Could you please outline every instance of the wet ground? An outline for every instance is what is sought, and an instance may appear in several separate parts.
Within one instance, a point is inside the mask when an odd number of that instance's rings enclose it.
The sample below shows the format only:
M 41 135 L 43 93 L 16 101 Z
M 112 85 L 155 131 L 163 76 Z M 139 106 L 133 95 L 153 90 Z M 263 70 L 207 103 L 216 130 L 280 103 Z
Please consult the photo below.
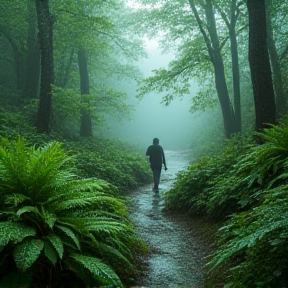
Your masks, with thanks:
M 164 203 L 163 200 L 163 193 L 169 189 L 175 180 L 177 172 L 186 168 L 189 164 L 189 155 L 188 151 L 179 152 L 169 151 L 165 151 L 166 160 L 168 169 L 167 171 L 162 171 L 159 193 L 152 192 L 152 184 L 142 187 L 130 195 L 132 203 L 130 209 L 131 218 L 135 225 L 137 230 L 142 236 L 150 248 L 150 255 L 148 261 L 147 270 L 141 279 L 137 279 L 137 284 L 132 287 L 166 288 L 203 288 L 203 279 L 202 266 L 206 251 L 197 232 L 197 220 L 193 225 L 193 220 L 187 217 L 167 215 L 162 211 Z

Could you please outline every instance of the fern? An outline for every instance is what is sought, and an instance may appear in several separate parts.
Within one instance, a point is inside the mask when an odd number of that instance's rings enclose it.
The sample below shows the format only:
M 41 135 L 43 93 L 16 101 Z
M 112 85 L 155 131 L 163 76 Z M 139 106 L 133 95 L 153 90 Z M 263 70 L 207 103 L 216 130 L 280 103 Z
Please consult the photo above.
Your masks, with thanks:
M 111 284 L 116 285 L 120 287 L 124 287 L 116 273 L 108 266 L 106 264 L 102 263 L 99 259 L 92 257 L 72 254 L 71 257 L 90 271 L 95 278 L 102 278 L 106 283 L 106 281 Z
M 133 263 L 134 258 L 132 251 L 136 247 L 140 247 L 144 244 L 136 235 L 127 217 L 127 210 L 124 203 L 120 198 L 117 187 L 96 178 L 79 180 L 73 172 L 73 158 L 69 157 L 57 142 L 52 142 L 42 147 L 30 147 L 19 137 L 17 141 L 0 146 L 0 249 L 0 258 L 5 255 L 4 259 L 10 259 L 9 251 L 13 251 L 14 264 L 6 271 L 0 272 L 0 278 L 16 270 L 27 271 L 31 269 L 37 273 L 39 267 L 46 267 L 45 274 L 53 273 L 59 277 L 63 274 L 55 271 L 60 264 L 63 270 L 67 269 L 76 274 L 79 272 L 74 269 L 75 260 L 82 266 L 80 276 L 83 282 L 87 282 L 92 273 L 94 281 L 98 277 L 97 284 L 113 284 L 122 285 L 117 273 L 127 276 L 134 274 Z M 124 265 L 130 269 L 123 269 Z

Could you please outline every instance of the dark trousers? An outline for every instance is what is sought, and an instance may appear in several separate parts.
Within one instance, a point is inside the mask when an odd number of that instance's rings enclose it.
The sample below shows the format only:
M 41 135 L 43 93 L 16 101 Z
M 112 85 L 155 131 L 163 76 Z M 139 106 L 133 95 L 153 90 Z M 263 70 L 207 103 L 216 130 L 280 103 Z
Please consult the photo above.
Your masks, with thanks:
M 152 165 L 150 166 L 153 173 L 153 177 L 154 187 L 157 188 L 158 188 L 158 186 L 160 182 L 160 178 L 162 166 L 154 166 Z

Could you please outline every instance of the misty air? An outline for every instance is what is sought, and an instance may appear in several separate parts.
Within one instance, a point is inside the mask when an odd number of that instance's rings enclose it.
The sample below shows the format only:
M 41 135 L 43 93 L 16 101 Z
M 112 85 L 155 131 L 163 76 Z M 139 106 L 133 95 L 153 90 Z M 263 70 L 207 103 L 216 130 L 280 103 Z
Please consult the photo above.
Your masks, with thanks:
M 288 168 L 288 117 L 287 113 L 288 85 L 287 21 L 288 9 L 287 1 L 235 0 L 81 0 L 1 0 L 0 5 L 0 288 L 229 288 L 262 287 L 287 288 Z

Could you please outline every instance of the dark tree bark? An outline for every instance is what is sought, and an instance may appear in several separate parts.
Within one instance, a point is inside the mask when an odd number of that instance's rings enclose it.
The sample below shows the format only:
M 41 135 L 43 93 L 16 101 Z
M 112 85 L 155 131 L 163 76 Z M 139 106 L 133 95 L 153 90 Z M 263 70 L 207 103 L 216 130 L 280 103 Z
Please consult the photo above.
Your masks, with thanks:
M 35 10 L 35 6 L 31 0 L 27 0 L 28 17 L 27 18 L 28 26 L 27 47 L 26 70 L 26 74 L 24 94 L 24 98 L 30 99 L 37 98 L 38 96 L 40 72 L 40 53 L 38 41 L 37 36 L 37 22 Z
M 284 96 L 284 92 L 282 82 L 282 76 L 279 58 L 276 47 L 273 34 L 273 30 L 269 11 L 268 10 L 270 4 L 271 6 L 271 1 L 266 0 L 267 6 L 266 12 L 267 22 L 267 30 L 268 48 L 272 70 L 273 74 L 272 73 L 275 95 L 276 107 L 276 111 L 279 116 L 283 115 L 286 111 L 285 112 L 286 104 L 286 100 Z
M 78 52 L 78 60 L 80 79 L 80 87 L 81 95 L 88 95 L 90 94 L 89 83 L 89 76 L 87 63 L 87 59 L 85 54 L 85 50 L 81 48 Z M 86 109 L 82 109 L 81 114 L 80 135 L 84 137 L 91 137 L 92 135 L 92 123 L 91 118 L 88 111 Z
M 13 55 L 14 65 L 14 69 L 16 84 L 16 89 L 17 91 L 22 93 L 24 88 L 24 74 L 25 68 L 24 70 L 25 64 L 25 57 L 23 52 L 20 47 L 20 46 L 24 47 L 24 44 L 19 45 L 19 43 L 16 43 L 14 39 L 12 38 L 10 34 L 5 31 L 1 31 L 8 41 L 12 49 Z
M 271 71 L 267 43 L 266 17 L 265 0 L 247 0 L 247 4 L 249 15 L 249 59 L 253 89 L 255 108 L 255 130 L 259 131 L 266 127 L 268 123 L 272 124 L 276 124 L 276 110 L 273 87 Z
M 232 105 L 230 101 L 226 80 L 223 61 L 220 49 L 219 40 L 216 28 L 215 18 L 212 4 L 211 0 L 207 0 L 204 6 L 206 17 L 208 30 L 210 38 L 205 32 L 203 26 L 197 11 L 193 0 L 189 0 L 190 5 L 195 16 L 200 29 L 205 41 L 207 49 L 209 53 L 210 58 L 214 68 L 215 82 L 217 93 L 221 108 L 223 119 L 225 133 L 227 138 L 237 131 L 235 124 L 235 118 L 234 111 Z
M 241 98 L 240 89 L 240 74 L 239 69 L 238 48 L 236 32 L 236 24 L 238 17 L 236 6 L 236 0 L 232 0 L 231 3 L 231 19 L 229 27 L 229 34 L 231 46 L 231 55 L 232 65 L 233 87 L 234 102 L 235 118 L 235 127 L 237 132 L 241 132 L 241 121 L 242 123 L 241 116 L 241 101 L 240 96 Z
M 53 30 L 53 25 L 51 15 L 49 9 L 49 0 L 36 0 L 36 7 L 38 22 L 38 33 L 40 49 L 41 61 L 41 80 L 39 100 L 38 116 L 37 121 L 37 129 L 39 133 L 50 133 L 50 124 L 52 101 L 52 89 L 51 84 L 53 84 Z
M 236 24 L 239 17 L 239 7 L 237 7 L 237 0 L 231 0 L 230 7 L 230 18 L 228 19 L 227 15 L 223 10 L 220 3 L 216 1 L 212 2 L 220 14 L 226 25 L 229 31 L 230 46 L 231 60 L 232 66 L 233 88 L 234 109 L 235 119 L 235 126 L 236 132 L 241 132 L 242 121 L 241 118 L 241 104 L 240 81 L 239 62 L 238 51 L 238 47 L 236 31 Z M 224 44 L 227 41 L 223 41 Z M 228 40 L 228 36 L 227 38 L 226 40 Z

